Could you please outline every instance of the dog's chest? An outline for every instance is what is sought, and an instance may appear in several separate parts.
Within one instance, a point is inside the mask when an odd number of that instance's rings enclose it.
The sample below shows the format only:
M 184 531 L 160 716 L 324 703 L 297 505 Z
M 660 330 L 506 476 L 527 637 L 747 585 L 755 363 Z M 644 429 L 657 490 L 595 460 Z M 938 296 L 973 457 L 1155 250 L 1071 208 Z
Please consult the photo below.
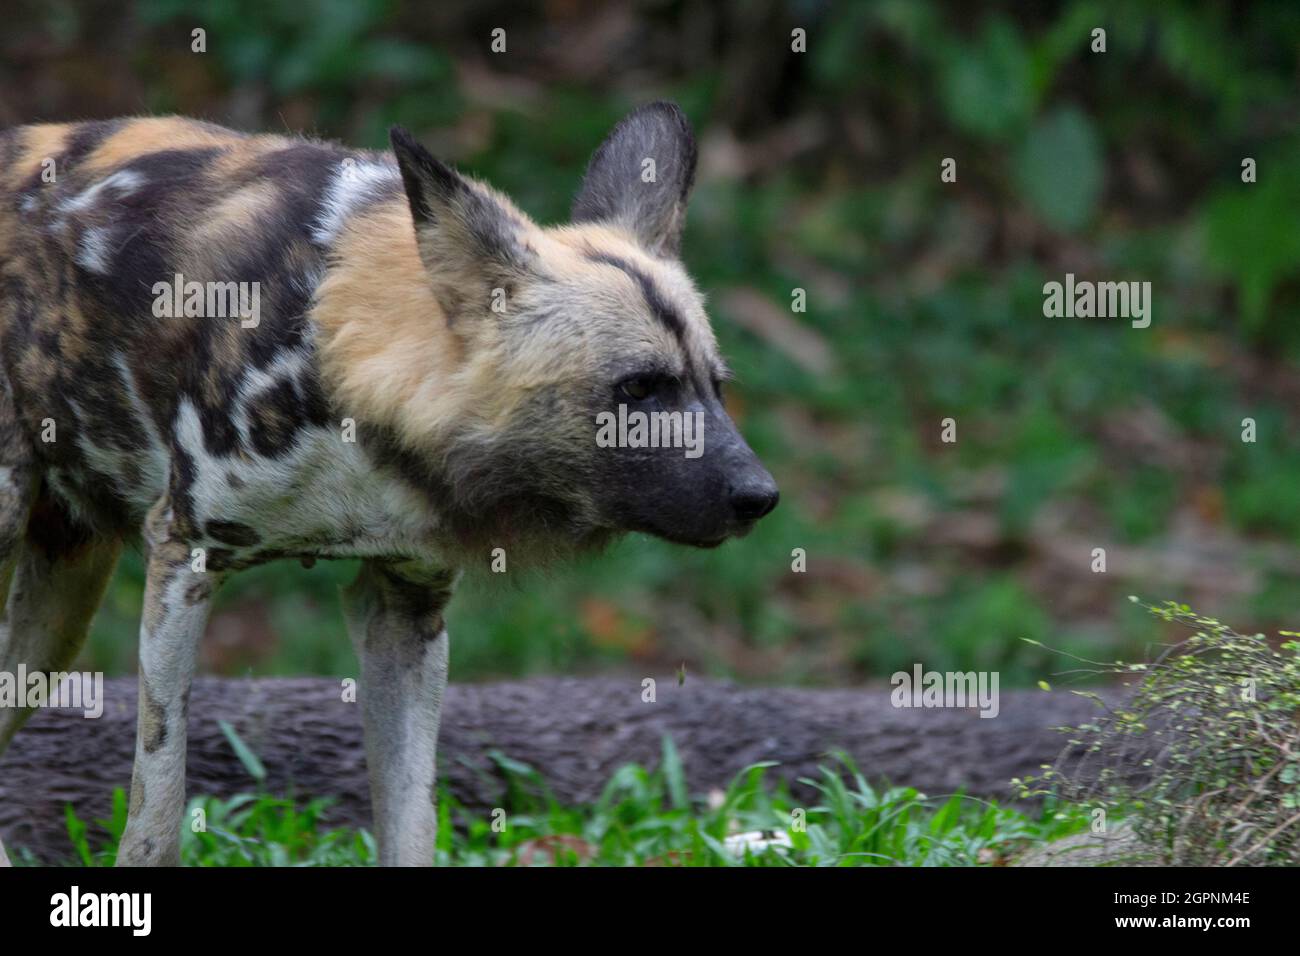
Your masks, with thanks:
M 106 429 L 95 427 L 107 409 L 93 411 L 72 400 L 77 419 L 72 438 L 79 453 L 73 463 L 47 471 L 51 486 L 74 506 L 89 512 L 97 489 L 109 489 L 139 520 L 164 494 L 194 532 L 194 545 L 207 550 L 215 569 L 244 567 L 280 557 L 434 556 L 438 521 L 425 491 L 379 460 L 356 422 L 344 415 L 303 416 L 292 411 L 312 389 L 317 374 L 311 348 L 285 351 L 264 367 L 245 367 L 226 388 L 229 399 L 218 420 L 189 394 L 178 395 L 169 423 L 162 425 L 139 398 L 135 378 L 126 362 L 117 363 L 120 382 L 114 382 L 113 434 L 130 440 L 105 441 Z M 224 446 L 214 441 L 214 431 L 229 436 Z
M 189 458 L 188 482 L 178 486 L 172 497 L 187 508 L 201 545 L 208 547 L 222 564 L 233 567 L 284 557 L 431 556 L 438 526 L 426 498 L 417 489 L 376 464 L 352 435 L 350 422 L 334 427 L 303 426 L 295 432 L 280 454 L 272 457 L 249 453 L 224 458 L 207 454 L 199 439 L 199 423 L 193 407 L 182 403 L 177 420 L 177 449 Z

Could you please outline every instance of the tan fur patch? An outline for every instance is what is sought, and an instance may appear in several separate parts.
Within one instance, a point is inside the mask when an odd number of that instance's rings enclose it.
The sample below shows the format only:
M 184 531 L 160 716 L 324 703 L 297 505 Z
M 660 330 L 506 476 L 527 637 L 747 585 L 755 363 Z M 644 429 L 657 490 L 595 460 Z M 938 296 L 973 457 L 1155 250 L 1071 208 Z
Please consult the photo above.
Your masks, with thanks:
M 337 386 L 344 407 L 361 409 L 377 423 L 426 435 L 453 424 L 459 403 L 454 393 L 462 352 L 461 343 L 449 329 L 418 254 L 410 213 L 404 198 L 353 218 L 335 246 L 340 262 L 319 287 L 313 315 L 322 337 L 321 360 L 325 376 Z M 423 406 L 427 408 L 418 425 L 407 420 L 408 410 Z M 437 381 L 441 395 L 429 394 L 431 377 Z
M 226 144 L 226 149 L 212 161 L 209 175 L 218 180 L 233 177 L 245 169 L 266 153 L 284 149 L 295 144 L 293 139 L 281 136 L 265 134 L 236 139 Z
M 275 185 L 269 182 L 257 182 L 245 186 L 222 198 L 204 213 L 204 217 L 185 238 L 187 248 L 198 254 L 210 244 L 230 242 L 250 233 L 257 227 L 258 219 L 274 207 L 280 194 Z
M 50 312 L 42 313 L 38 319 L 38 328 L 60 324 L 59 330 L 62 334 L 61 342 L 64 356 L 71 361 L 80 362 L 86 357 L 89 346 L 88 336 L 89 326 L 87 318 L 74 298 L 69 297 L 62 307 L 62 313 Z
M 88 169 L 98 171 L 110 169 L 142 155 L 159 151 L 227 147 L 239 143 L 244 139 L 239 134 L 178 117 L 151 117 L 131 120 L 97 147 L 87 158 L 85 165 Z
M 11 186 L 22 182 L 39 171 L 44 160 L 54 158 L 64 149 L 68 136 L 75 128 L 75 124 L 42 124 L 23 127 L 23 152 L 9 175 Z

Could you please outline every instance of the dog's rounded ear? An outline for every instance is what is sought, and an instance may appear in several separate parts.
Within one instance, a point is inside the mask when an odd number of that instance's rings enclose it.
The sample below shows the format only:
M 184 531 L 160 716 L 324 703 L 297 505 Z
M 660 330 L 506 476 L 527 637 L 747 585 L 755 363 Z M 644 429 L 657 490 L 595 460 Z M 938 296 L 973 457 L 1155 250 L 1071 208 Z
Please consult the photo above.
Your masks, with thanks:
M 675 256 L 679 251 L 687 204 L 694 182 L 698 149 L 689 121 L 677 105 L 667 102 L 655 102 L 637 109 L 620 121 L 592 156 L 582 184 L 574 201 L 571 217 L 574 222 L 608 222 L 630 230 L 647 250 L 657 255 Z

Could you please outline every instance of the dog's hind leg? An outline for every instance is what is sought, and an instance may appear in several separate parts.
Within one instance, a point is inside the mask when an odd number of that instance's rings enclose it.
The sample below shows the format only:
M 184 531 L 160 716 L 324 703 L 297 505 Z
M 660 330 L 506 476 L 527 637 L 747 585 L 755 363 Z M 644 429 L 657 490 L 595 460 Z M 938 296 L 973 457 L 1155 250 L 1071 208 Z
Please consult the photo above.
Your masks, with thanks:
M 92 620 L 117 561 L 122 543 L 116 539 L 97 536 L 70 516 L 61 503 L 46 491 L 35 496 L 27 526 L 9 565 L 9 589 L 0 620 L 0 670 L 16 682 L 21 671 L 28 676 L 67 671 L 84 644 Z M 0 706 L 0 755 L 31 713 L 31 706 Z
M 7 377 L 0 373 L 0 669 L 8 665 L 11 652 L 17 654 L 6 609 L 11 583 L 21 552 L 39 482 L 33 452 L 18 422 Z M 5 726 L 14 716 L 0 713 L 0 754 L 12 731 L 5 733 Z
M 204 631 L 213 594 L 224 576 L 195 563 L 188 538 L 175 520 L 169 501 L 165 498 L 152 509 L 145 523 L 145 536 L 149 550 L 139 653 L 137 737 L 127 822 L 116 860 L 118 866 L 179 865 L 181 818 L 184 810 L 188 704 L 199 644 Z
M 433 862 L 436 835 L 435 764 L 441 705 L 448 669 L 448 639 L 442 616 L 454 584 L 454 574 L 409 563 L 365 562 L 355 582 L 344 591 L 344 607 L 351 636 L 361 662 L 360 693 L 379 865 L 430 866 Z
M 0 670 L 3 666 L 13 643 L 6 608 L 9 591 L 36 489 L 36 479 L 30 450 L 17 426 L 6 378 L 0 377 Z M 0 708 L 0 757 L 7 743 L 21 721 L 15 708 Z M 3 843 L 0 839 L 0 866 L 10 865 Z
M 7 380 L 0 374 L 0 670 L 16 681 L 20 669 L 29 674 L 65 671 L 83 646 L 91 622 L 120 552 L 120 541 L 97 536 L 71 515 L 62 502 L 41 487 L 38 471 L 28 439 L 17 424 Z M 0 706 L 0 755 L 32 711 L 28 706 Z M 0 863 L 7 862 L 0 845 Z
M 0 671 L 15 675 L 21 664 L 27 673 L 66 671 L 81 649 L 120 552 L 121 540 L 97 536 L 69 515 L 63 505 L 48 492 L 39 493 L 31 506 L 29 521 L 14 559 L 8 594 L 0 624 Z M 0 707 L 0 751 L 30 715 L 30 707 Z

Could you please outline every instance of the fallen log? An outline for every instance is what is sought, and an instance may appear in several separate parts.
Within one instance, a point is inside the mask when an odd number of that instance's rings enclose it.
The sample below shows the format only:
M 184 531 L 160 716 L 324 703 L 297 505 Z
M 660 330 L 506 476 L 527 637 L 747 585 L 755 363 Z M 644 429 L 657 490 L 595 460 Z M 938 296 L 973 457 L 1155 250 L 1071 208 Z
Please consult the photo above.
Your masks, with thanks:
M 665 734 L 671 737 L 680 753 L 689 785 L 696 794 L 725 786 L 743 767 L 761 760 L 781 761 L 769 774 L 787 780 L 794 794 L 811 793 L 797 778 L 813 776 L 831 751 L 844 750 L 873 782 L 905 783 L 933 796 L 963 789 L 972 795 L 1008 799 L 1010 778 L 1033 773 L 1060 753 L 1065 738 L 1052 728 L 1094 718 L 1097 706 L 1068 692 L 1003 691 L 999 716 L 982 719 L 975 709 L 895 709 L 885 686 L 845 691 L 744 687 L 694 678 L 658 681 L 657 702 L 644 702 L 639 677 L 591 679 L 551 678 L 449 687 L 445 701 L 438 763 L 440 778 L 465 807 L 485 811 L 504 804 L 504 778 L 493 752 L 537 768 L 558 800 L 571 804 L 594 801 L 617 767 L 629 762 L 657 767 Z M 337 798 L 326 820 L 336 826 L 369 827 L 370 815 L 359 705 L 345 700 L 341 681 L 328 678 L 200 679 L 194 683 L 189 710 L 188 792 L 192 794 L 226 796 L 258 789 L 217 722 L 227 720 L 267 768 L 265 789 L 272 794 Z M 38 710 L 0 761 L 0 835 L 10 850 L 25 846 L 46 862 L 67 859 L 71 851 L 63 814 L 70 803 L 83 821 L 108 817 L 113 788 L 129 789 L 137 694 L 134 677 L 105 680 L 103 716 L 86 720 L 78 710 Z

